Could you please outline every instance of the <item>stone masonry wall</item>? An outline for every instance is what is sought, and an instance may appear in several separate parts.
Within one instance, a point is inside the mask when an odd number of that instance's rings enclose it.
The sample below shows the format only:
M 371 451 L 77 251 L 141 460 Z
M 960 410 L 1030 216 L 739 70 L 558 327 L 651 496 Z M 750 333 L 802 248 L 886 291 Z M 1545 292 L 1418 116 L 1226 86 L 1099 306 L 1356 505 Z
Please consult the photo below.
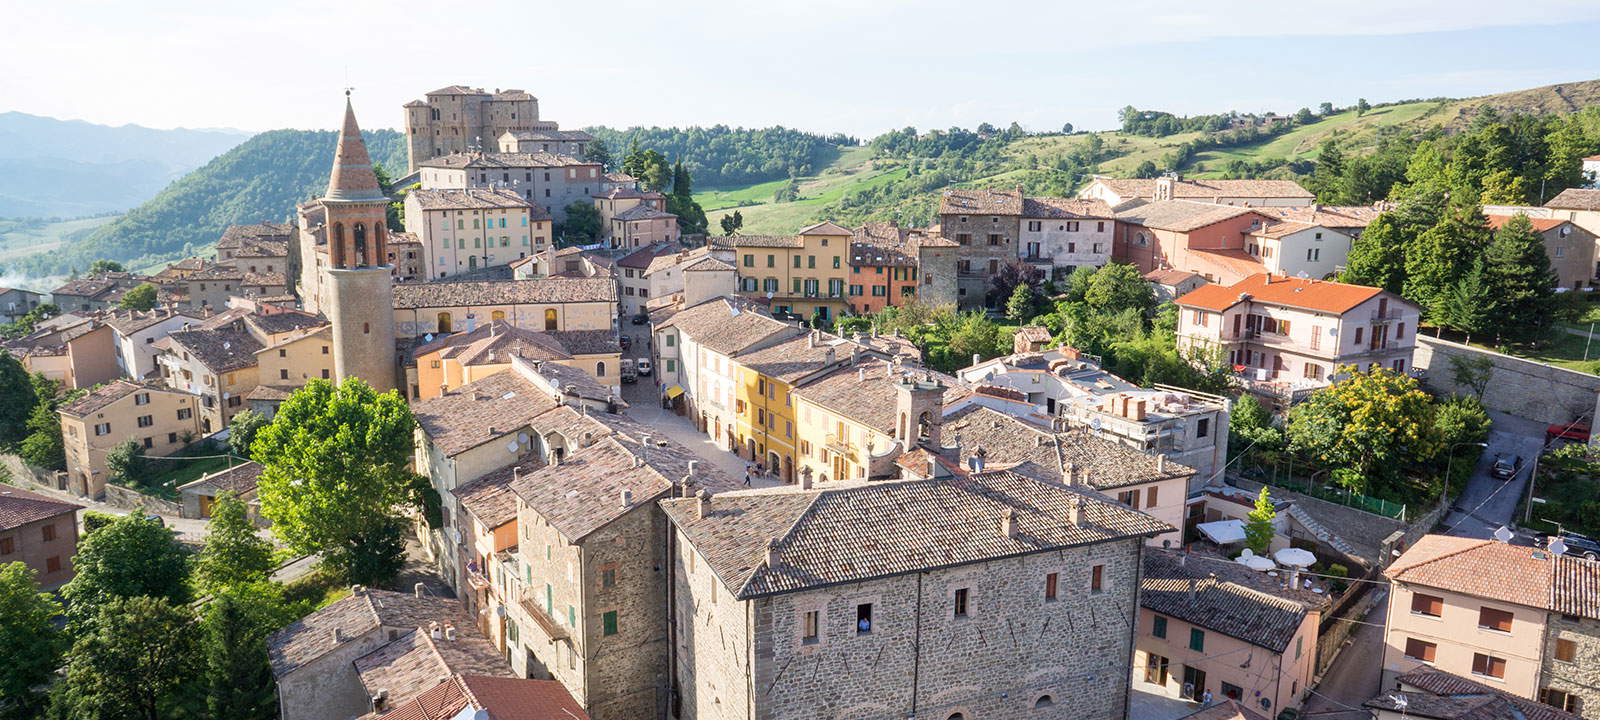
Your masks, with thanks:
M 1600 387 L 1600 377 L 1430 337 L 1418 335 L 1412 367 L 1427 371 L 1426 385 L 1442 393 L 1469 394 L 1471 390 L 1455 381 L 1450 357 L 1485 357 L 1493 362 L 1493 369 L 1483 401 L 1488 408 L 1545 424 L 1565 424 L 1593 410 Z
M 707 564 L 686 541 L 682 534 L 674 531 L 673 579 L 674 583 L 672 614 L 676 632 L 673 647 L 676 690 L 680 697 L 679 719 L 687 720 L 746 720 L 750 719 L 751 637 L 746 605 L 729 593 Z
M 583 662 L 587 676 L 589 714 L 595 720 L 619 720 L 660 717 L 665 708 L 666 684 L 665 552 L 662 541 L 666 525 L 665 516 L 651 500 L 641 500 L 631 512 L 583 540 L 582 551 L 584 629 Z M 604 615 L 609 612 L 617 612 L 616 635 L 604 635 Z M 607 569 L 611 571 L 613 585 L 606 587 Z
M 1585 717 L 1593 718 L 1600 714 L 1600 621 L 1551 613 L 1548 617 L 1541 672 L 1541 688 L 1550 688 L 1576 695 L 1580 698 L 1577 712 Z M 1576 646 L 1576 654 L 1572 662 L 1554 660 L 1556 639 L 1572 640 Z

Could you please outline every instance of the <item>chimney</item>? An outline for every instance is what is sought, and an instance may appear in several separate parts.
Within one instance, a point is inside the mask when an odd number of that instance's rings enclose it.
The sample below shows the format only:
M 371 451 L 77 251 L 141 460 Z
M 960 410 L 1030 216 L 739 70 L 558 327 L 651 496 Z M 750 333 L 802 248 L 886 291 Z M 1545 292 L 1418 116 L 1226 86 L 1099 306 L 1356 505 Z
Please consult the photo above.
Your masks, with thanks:
M 487 429 L 490 437 L 493 437 L 497 435 L 497 427 L 493 426 L 489 426 Z
M 426 589 L 424 583 L 419 582 L 414 585 L 414 593 L 416 598 L 423 599 L 426 597 Z
M 1186 549 L 1179 553 L 1179 563 L 1180 567 L 1186 567 L 1188 553 Z
M 800 486 L 802 490 L 810 490 L 813 486 L 813 470 L 808 466 L 804 466 L 800 472 Z
M 447 623 L 444 627 L 444 635 L 446 640 L 452 642 L 456 640 L 456 629 L 454 625 Z
M 711 510 L 711 493 L 707 490 L 702 488 L 697 496 L 696 504 L 697 518 L 704 519 Z
M 817 345 L 817 331 L 813 330 L 808 333 L 808 348 L 815 348 Z
M 624 489 L 620 491 L 621 507 L 626 508 L 630 508 L 633 504 L 632 490 Z
M 1195 601 L 1197 593 L 1197 579 L 1190 577 L 1192 578 L 1188 578 L 1187 587 L 1187 591 L 1186 593 L 1188 601 L 1192 602 Z
M 853 345 L 851 351 L 851 355 L 850 362 L 853 364 L 859 361 L 862 349 L 860 345 Z
M 343 642 L 343 633 L 342 628 L 336 627 L 333 630 L 333 637 L 335 643 Z
M 436 621 L 429 622 L 429 633 L 431 638 L 435 640 L 441 639 L 442 635 L 440 624 Z
M 1070 487 L 1077 485 L 1079 480 L 1079 472 L 1076 463 L 1069 463 L 1066 472 L 1066 485 Z
M 776 567 L 778 549 L 780 542 L 779 538 L 774 537 L 769 539 L 766 554 L 766 564 L 769 569 Z
M 982 362 L 981 355 L 977 353 L 973 353 L 971 360 L 972 359 L 971 365 L 976 365 Z
M 1165 467 L 1167 458 L 1166 454 L 1162 453 L 1157 455 L 1156 464 L 1156 473 L 1166 473 Z
M 938 457 L 934 455 L 930 454 L 927 461 L 928 465 L 928 469 L 927 474 L 928 478 L 932 478 L 937 477 L 939 468 Z
M 1081 524 L 1084 506 L 1085 504 L 1081 497 L 1074 500 L 1069 508 L 1069 524 L 1073 526 L 1077 526 Z
M 864 382 L 865 378 L 865 367 L 858 367 L 858 382 Z
M 1015 513 L 1013 509 L 1007 508 L 1002 515 L 1001 526 L 1001 532 L 1004 536 L 1014 538 L 1017 536 Z
M 831 365 L 835 363 L 836 355 L 834 348 L 830 347 L 825 350 L 825 365 Z
M 474 389 L 471 393 L 471 399 L 474 401 L 479 401 L 482 399 L 482 395 L 480 391 Z
M 1298 566 L 1291 566 L 1288 582 L 1288 588 L 1292 590 L 1296 590 L 1300 589 L 1300 578 L 1301 568 Z
M 386 708 L 387 694 L 387 689 L 380 689 L 370 697 L 371 706 L 373 712 L 378 712 L 382 711 Z

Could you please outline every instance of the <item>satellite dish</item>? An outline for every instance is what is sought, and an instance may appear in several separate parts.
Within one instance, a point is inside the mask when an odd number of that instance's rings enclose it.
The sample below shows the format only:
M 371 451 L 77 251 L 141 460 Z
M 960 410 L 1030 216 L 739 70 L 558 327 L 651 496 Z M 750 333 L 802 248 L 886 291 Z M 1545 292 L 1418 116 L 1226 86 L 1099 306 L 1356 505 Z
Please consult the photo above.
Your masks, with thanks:
M 425 342 L 430 342 L 434 339 L 434 335 L 431 333 L 426 333 L 424 337 Z
M 1296 274 L 1296 278 L 1304 280 L 1309 278 L 1309 275 L 1305 271 L 1301 271 Z
M 223 345 L 223 349 L 226 350 L 230 350 L 231 348 L 231 342 L 224 341 Z
M 1506 527 L 1502 525 L 1493 534 L 1493 538 L 1501 542 L 1508 542 L 1513 538 L 1513 533 Z
M 773 298 L 775 293 L 772 291 L 768 291 L 766 294 L 767 299 L 769 299 L 769 300 Z
M 530 440 L 530 436 L 526 433 L 520 433 L 518 436 L 518 442 L 522 444 L 527 444 Z
M 507 444 L 507 448 L 508 452 L 514 453 L 518 452 L 519 446 L 515 440 Z
M 1090 423 L 1091 428 L 1098 431 L 1101 427 L 1102 424 L 1100 418 L 1093 418 Z
M 1568 549 L 1567 545 L 1561 538 L 1557 537 L 1552 539 L 1547 545 L 1548 550 L 1555 555 L 1564 555 Z

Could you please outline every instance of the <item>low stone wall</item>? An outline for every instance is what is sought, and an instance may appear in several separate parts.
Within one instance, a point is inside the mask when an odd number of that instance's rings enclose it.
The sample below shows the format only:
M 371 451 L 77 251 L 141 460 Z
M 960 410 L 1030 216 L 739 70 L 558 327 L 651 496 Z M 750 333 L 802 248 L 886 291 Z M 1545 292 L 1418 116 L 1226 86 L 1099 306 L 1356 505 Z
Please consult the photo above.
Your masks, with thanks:
M 131 510 L 137 510 L 167 516 L 181 516 L 181 508 L 178 503 L 173 502 L 143 494 L 133 490 L 116 485 L 108 484 L 105 488 L 104 502 L 115 507 Z
M 1482 399 L 1487 408 L 1544 424 L 1565 424 L 1594 410 L 1600 387 L 1600 376 L 1515 357 L 1419 334 L 1412 366 L 1427 373 L 1426 385 L 1434 391 L 1447 394 L 1471 394 L 1472 390 L 1456 382 L 1450 357 L 1484 357 L 1492 361 L 1493 369 Z M 1600 359 L 1600 347 L 1596 347 L 1597 359 Z
M 46 488 L 65 490 L 64 476 L 54 472 L 36 468 L 28 464 L 19 456 L 12 454 L 0 454 L 0 465 L 8 471 L 14 482 L 23 487 L 27 487 L 30 482 Z
M 1339 604 L 1320 620 L 1316 662 L 1314 673 L 1319 679 L 1343 649 L 1351 634 L 1363 625 L 1357 622 L 1362 620 L 1375 604 L 1387 594 L 1376 590 L 1377 584 L 1352 580 L 1349 600 Z M 1378 578 L 1377 570 L 1367 575 L 1368 579 Z

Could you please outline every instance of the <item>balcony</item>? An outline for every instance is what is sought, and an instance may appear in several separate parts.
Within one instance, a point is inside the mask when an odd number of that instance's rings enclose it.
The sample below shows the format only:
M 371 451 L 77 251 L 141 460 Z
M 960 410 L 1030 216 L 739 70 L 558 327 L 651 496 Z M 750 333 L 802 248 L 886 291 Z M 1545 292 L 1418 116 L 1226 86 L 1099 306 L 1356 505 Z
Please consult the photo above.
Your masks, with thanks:
M 1233 379 L 1237 385 L 1251 393 L 1271 398 L 1286 406 L 1295 404 L 1304 400 L 1317 390 L 1329 385 L 1328 380 L 1313 380 L 1305 378 L 1286 378 L 1284 372 L 1261 368 L 1248 368 L 1236 365 Z
M 855 460 L 858 448 L 854 445 L 846 438 L 842 438 L 830 433 L 825 436 L 824 447 L 831 452 L 844 456 L 852 461 Z
M 1380 324 L 1386 324 L 1398 320 L 1402 317 L 1402 313 L 1400 309 L 1396 308 L 1392 308 L 1380 313 L 1375 311 L 1371 314 L 1370 323 L 1375 325 Z
M 567 629 L 556 619 L 549 614 L 538 602 L 531 590 L 523 589 L 518 605 L 529 615 L 552 642 L 563 640 L 569 640 L 571 636 Z

